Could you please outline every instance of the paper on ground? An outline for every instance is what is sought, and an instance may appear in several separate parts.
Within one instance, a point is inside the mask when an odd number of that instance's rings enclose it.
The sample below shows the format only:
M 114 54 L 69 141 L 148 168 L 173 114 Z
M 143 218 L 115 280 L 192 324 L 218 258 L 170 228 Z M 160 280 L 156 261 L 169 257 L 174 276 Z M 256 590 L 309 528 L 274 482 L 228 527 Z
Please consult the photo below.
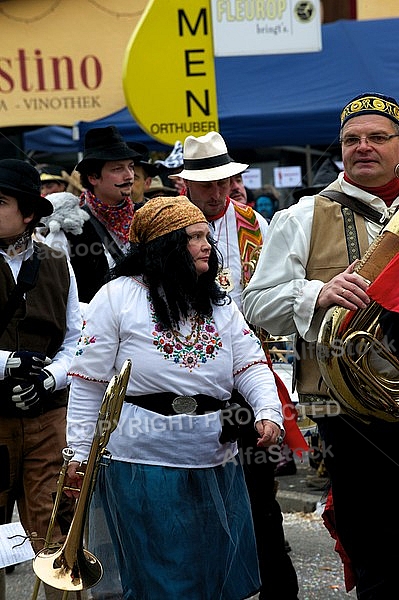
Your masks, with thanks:
M 20 522 L 15 522 L 6 524 L 0 526 L 0 568 L 19 563 L 33 559 L 35 555 L 31 545 Z

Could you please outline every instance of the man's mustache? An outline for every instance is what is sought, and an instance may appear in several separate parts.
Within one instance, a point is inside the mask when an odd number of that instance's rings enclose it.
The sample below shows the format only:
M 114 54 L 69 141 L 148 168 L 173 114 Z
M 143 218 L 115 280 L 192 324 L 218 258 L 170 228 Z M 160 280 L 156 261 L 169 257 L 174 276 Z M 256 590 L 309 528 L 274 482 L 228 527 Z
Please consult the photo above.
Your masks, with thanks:
M 132 180 L 131 182 L 127 182 L 120 184 L 115 184 L 114 183 L 115 187 L 120 188 L 127 187 L 127 186 L 131 187 L 133 183 Z

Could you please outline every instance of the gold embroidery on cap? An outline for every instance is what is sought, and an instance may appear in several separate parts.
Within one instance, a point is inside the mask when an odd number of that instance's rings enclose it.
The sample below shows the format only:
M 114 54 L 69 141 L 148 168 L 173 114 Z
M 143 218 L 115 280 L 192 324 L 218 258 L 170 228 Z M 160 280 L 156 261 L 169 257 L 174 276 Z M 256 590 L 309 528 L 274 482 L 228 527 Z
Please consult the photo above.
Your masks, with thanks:
M 365 96 L 349 103 L 343 110 L 341 114 L 341 125 L 348 116 L 353 116 L 357 113 L 364 111 L 373 111 L 377 113 L 380 112 L 383 114 L 389 115 L 399 122 L 399 109 L 397 105 L 386 100 L 372 96 Z

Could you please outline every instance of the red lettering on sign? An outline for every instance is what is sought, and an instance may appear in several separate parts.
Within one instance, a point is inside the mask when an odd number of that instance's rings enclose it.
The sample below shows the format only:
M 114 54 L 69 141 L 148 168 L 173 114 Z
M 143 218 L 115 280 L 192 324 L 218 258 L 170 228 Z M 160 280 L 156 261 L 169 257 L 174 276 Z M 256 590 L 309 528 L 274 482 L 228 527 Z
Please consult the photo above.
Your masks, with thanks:
M 40 49 L 36 49 L 32 55 L 28 54 L 25 49 L 19 48 L 15 58 L 0 56 L 0 93 L 8 94 L 19 88 L 24 92 L 39 92 L 72 91 L 82 87 L 92 91 L 100 87 L 103 77 L 103 71 L 101 63 L 98 57 L 94 55 L 87 55 L 78 60 L 68 56 L 43 56 Z

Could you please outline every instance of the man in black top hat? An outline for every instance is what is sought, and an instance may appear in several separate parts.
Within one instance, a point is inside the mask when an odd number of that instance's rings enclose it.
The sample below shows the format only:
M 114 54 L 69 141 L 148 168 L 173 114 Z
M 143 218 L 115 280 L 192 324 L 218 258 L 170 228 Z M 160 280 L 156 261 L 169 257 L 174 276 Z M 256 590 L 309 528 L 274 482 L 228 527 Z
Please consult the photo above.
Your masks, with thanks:
M 85 189 L 81 196 L 83 206 L 91 217 L 84 225 L 82 235 L 68 235 L 71 260 L 77 279 L 80 301 L 87 303 L 104 283 L 109 269 L 128 247 L 128 235 L 130 224 L 134 211 L 134 205 L 130 195 L 134 179 L 134 161 L 142 156 L 126 144 L 115 126 L 91 129 L 86 134 L 83 158 L 76 167 L 81 177 L 81 182 Z
M 8 521 L 10 508 L 16 501 L 21 522 L 28 535 L 32 535 L 32 545 L 37 553 L 43 546 L 52 510 L 52 495 L 56 493 L 58 475 L 62 465 L 62 449 L 66 446 L 65 427 L 68 379 L 67 375 L 80 333 L 81 323 L 76 283 L 73 272 L 66 258 L 45 245 L 32 241 L 32 232 L 41 218 L 53 213 L 52 203 L 41 195 L 41 183 L 38 171 L 28 163 L 15 159 L 0 160 L 0 452 L 0 525 Z M 58 516 L 63 513 L 67 521 L 55 523 L 53 542 L 60 542 L 68 529 L 73 512 L 73 506 L 64 495 Z M 46 600 L 60 600 L 62 592 L 46 586 Z

